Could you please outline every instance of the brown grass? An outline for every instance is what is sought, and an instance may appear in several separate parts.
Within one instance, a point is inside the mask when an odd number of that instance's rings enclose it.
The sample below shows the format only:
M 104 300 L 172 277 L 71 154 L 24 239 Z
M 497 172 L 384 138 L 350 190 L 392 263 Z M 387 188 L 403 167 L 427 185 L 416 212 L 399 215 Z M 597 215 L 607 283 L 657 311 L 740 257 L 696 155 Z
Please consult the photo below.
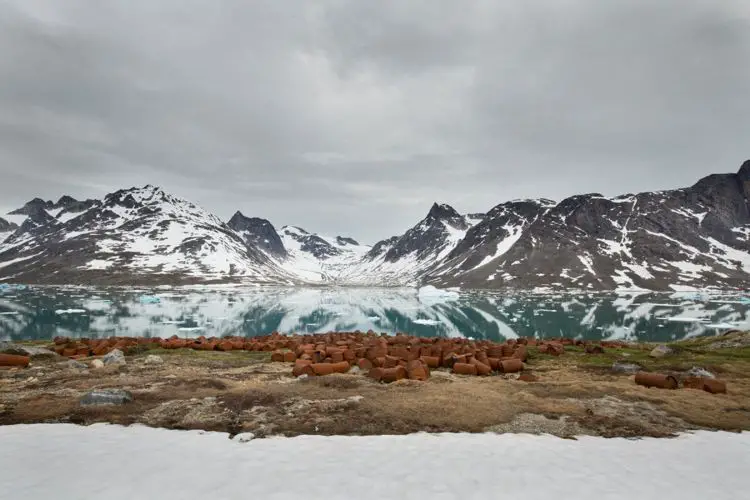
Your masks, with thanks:
M 232 433 L 251 431 L 259 435 L 340 434 L 348 435 L 401 434 L 415 432 L 481 432 L 492 429 L 532 432 L 554 432 L 567 437 L 571 431 L 606 436 L 668 436 L 686 429 L 750 430 L 750 372 L 745 369 L 749 360 L 744 349 L 707 353 L 692 345 L 671 359 L 652 360 L 645 349 L 612 350 L 600 355 L 587 355 L 574 349 L 559 358 L 532 353 L 528 366 L 540 381 L 528 383 L 496 376 L 482 378 L 456 376 L 439 369 L 427 382 L 403 381 L 388 385 L 379 384 L 361 375 L 345 374 L 296 380 L 291 377 L 291 365 L 263 362 L 268 355 L 249 356 L 244 353 L 220 353 L 182 350 L 160 352 L 165 362 L 160 365 L 142 365 L 143 355 L 128 359 L 128 365 L 81 373 L 50 363 L 43 364 L 34 372 L 37 382 L 26 382 L 32 371 L 0 373 L 0 424 L 59 421 L 80 423 L 107 422 L 126 424 L 138 422 L 167 427 L 220 430 Z M 730 394 L 718 395 L 687 389 L 672 391 L 645 388 L 635 385 L 631 376 L 610 372 L 611 363 L 618 359 L 642 364 L 651 371 L 679 371 L 694 366 L 714 366 L 728 384 Z M 119 387 L 132 391 L 135 401 L 122 406 L 80 407 L 77 400 L 90 389 Z M 163 405 L 179 402 L 172 413 Z M 206 414 L 192 415 L 196 407 Z

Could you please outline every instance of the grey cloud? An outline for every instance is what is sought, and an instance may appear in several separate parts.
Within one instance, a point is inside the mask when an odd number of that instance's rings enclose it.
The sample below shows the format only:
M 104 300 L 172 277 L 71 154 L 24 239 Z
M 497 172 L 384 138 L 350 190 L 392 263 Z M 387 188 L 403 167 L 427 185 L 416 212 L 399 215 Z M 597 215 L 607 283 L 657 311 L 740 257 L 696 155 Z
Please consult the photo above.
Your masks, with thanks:
M 683 186 L 708 173 L 735 170 L 750 154 L 746 147 L 750 129 L 750 9 L 744 0 L 596 1 L 584 0 L 525 2 L 423 0 L 368 2 L 340 0 L 297 2 L 155 0 L 151 2 L 16 0 L 0 4 L 0 207 L 11 208 L 34 196 L 56 197 L 64 193 L 85 198 L 130 185 L 157 184 L 226 218 L 236 210 L 270 219 L 275 225 L 296 224 L 318 232 L 347 234 L 369 242 L 401 232 L 426 213 L 432 201 L 449 202 L 462 211 L 483 211 L 504 200 L 522 197 L 561 198 L 575 193 L 596 191 L 608 194 Z

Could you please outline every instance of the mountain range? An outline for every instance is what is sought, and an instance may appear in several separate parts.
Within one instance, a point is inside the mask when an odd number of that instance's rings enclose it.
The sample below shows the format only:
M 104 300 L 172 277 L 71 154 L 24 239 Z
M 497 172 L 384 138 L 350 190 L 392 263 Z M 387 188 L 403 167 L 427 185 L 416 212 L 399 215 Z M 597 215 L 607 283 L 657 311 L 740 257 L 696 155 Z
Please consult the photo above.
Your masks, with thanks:
M 67 195 L 54 202 L 36 198 L 0 219 L 0 281 L 49 284 L 149 285 L 228 282 L 291 285 L 413 286 L 431 284 L 440 287 L 533 289 L 537 288 L 606 290 L 617 289 L 683 290 L 708 288 L 746 288 L 750 282 L 750 159 L 735 173 L 709 175 L 688 188 L 606 197 L 596 193 L 573 196 L 558 202 L 545 199 L 518 200 L 501 203 L 485 213 L 461 214 L 449 205 L 435 203 L 424 218 L 404 233 L 368 246 L 346 236 L 323 236 L 292 225 L 277 229 L 266 219 L 244 216 L 239 210 L 226 222 L 194 204 L 151 185 L 108 193 L 103 199 L 77 200 Z

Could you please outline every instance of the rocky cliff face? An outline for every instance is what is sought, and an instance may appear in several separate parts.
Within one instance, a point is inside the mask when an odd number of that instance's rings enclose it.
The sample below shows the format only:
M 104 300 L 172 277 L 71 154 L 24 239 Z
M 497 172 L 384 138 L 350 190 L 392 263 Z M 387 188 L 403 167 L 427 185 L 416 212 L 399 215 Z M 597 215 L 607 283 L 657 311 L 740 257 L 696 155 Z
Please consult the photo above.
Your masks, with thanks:
M 55 203 L 36 198 L 11 214 L 23 218 L 19 226 L 0 219 L 0 280 L 52 283 L 178 283 L 202 281 L 228 281 L 262 283 L 327 283 L 351 285 L 410 285 L 429 284 L 470 288 L 509 288 L 608 289 L 637 287 L 658 290 L 715 287 L 749 287 L 750 280 L 750 160 L 735 174 L 713 174 L 684 189 L 631 194 L 610 198 L 595 194 L 576 195 L 556 203 L 547 199 L 503 202 L 484 214 L 462 215 L 448 205 L 434 203 L 424 219 L 403 234 L 367 246 L 345 236 L 326 237 L 289 225 L 277 231 L 269 221 L 236 213 L 227 224 L 191 203 L 172 196 L 153 186 L 117 191 L 100 200 L 79 201 L 65 195 Z
M 279 235 L 272 224 L 268 220 L 259 218 L 250 218 L 245 216 L 238 210 L 228 222 L 228 227 L 242 236 L 247 246 L 253 248 L 257 248 L 265 252 L 270 255 L 281 258 L 285 258 L 287 253 L 283 243 Z

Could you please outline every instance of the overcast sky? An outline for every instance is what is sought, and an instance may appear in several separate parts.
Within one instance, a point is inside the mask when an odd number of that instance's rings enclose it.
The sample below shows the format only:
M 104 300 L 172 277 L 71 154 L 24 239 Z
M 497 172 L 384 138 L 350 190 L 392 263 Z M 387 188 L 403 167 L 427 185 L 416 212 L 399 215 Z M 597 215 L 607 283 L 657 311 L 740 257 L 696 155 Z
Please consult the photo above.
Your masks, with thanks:
M 462 212 L 485 211 L 500 202 L 521 197 L 561 198 L 584 191 L 608 194 L 686 186 L 708 173 L 735 171 L 750 154 L 750 0 L 545 0 L 525 1 L 388 0 L 259 1 L 243 0 L 1 0 L 0 5 L 0 208 L 12 209 L 33 197 L 97 197 L 119 188 L 150 183 L 195 202 L 226 219 L 235 211 L 270 219 L 275 225 L 294 224 L 322 234 L 347 234 L 369 243 L 403 231 L 425 215 L 433 201 L 447 202 Z

